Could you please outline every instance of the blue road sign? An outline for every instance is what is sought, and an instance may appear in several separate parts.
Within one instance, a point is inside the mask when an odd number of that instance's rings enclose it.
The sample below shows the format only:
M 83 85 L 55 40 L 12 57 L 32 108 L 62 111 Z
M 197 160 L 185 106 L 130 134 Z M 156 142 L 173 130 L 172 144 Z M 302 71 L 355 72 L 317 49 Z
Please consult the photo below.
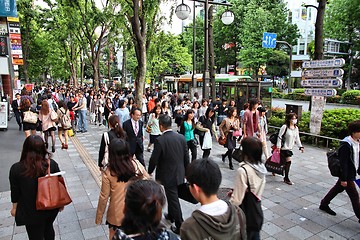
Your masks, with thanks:
M 277 37 L 276 33 L 272 33 L 264 32 L 263 35 L 262 47 L 265 48 L 275 48 L 276 46 L 276 37 Z

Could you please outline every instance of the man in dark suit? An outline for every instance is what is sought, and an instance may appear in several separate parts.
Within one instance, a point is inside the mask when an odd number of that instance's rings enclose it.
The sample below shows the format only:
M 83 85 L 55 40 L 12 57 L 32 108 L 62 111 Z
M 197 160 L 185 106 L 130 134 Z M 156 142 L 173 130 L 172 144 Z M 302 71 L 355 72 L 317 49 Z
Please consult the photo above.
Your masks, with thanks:
M 168 203 L 168 215 L 165 216 L 169 220 L 174 220 L 176 228 L 171 228 L 175 233 L 179 233 L 179 230 L 183 221 L 181 209 L 178 196 L 178 186 L 184 183 L 185 174 L 185 170 L 189 162 L 189 155 L 186 141 L 184 136 L 172 131 L 171 126 L 171 119 L 168 115 L 162 114 L 159 118 L 159 126 L 163 134 L 156 139 L 153 152 L 150 159 L 148 173 L 151 174 L 156 167 L 156 180 L 160 182 L 164 187 Z
M 140 119 L 142 114 L 140 109 L 138 108 L 132 108 L 131 112 L 130 113 L 131 118 L 123 123 L 123 128 L 127 135 L 127 141 L 129 144 L 130 148 L 130 152 L 131 154 L 136 156 L 137 160 L 142 163 L 145 168 L 145 164 L 143 154 L 144 149 L 143 142 L 143 123 Z
M 11 105 L 16 119 L 17 123 L 19 126 L 19 131 L 23 130 L 22 129 L 21 113 L 20 109 L 21 99 L 21 95 L 18 93 L 16 93 L 15 97 L 17 98 L 13 100 Z

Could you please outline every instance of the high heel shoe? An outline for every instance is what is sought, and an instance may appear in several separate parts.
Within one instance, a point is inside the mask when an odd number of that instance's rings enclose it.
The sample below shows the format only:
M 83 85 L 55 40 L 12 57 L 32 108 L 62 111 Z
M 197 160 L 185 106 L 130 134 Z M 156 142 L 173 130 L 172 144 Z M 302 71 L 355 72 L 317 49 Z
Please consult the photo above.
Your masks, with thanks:
M 62 145 L 61 149 L 65 149 L 65 144 L 63 142 Z
M 68 144 L 65 144 L 64 147 L 64 149 L 68 149 Z
M 52 153 L 55 153 L 55 146 L 52 146 Z

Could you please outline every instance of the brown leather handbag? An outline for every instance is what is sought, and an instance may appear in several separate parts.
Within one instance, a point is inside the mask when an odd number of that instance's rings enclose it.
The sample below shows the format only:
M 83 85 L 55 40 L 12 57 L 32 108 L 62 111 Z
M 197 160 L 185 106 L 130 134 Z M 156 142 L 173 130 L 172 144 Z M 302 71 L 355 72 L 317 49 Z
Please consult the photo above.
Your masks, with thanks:
M 220 145 L 224 146 L 226 144 L 226 140 L 228 139 L 219 137 L 218 142 Z
M 50 210 L 60 208 L 71 203 L 72 201 L 67 191 L 64 180 L 63 176 L 50 176 L 50 160 L 49 165 L 47 171 L 47 175 L 43 177 L 38 177 L 38 188 L 36 200 L 36 210 Z

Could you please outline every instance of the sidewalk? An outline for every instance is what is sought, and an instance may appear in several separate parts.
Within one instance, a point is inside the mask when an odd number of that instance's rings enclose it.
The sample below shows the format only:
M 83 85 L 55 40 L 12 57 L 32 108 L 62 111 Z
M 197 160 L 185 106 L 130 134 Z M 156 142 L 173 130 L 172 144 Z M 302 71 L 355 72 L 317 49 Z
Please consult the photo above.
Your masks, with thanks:
M 265 220 L 261 234 L 261 239 L 356 239 L 360 239 L 360 225 L 353 212 L 350 202 L 346 193 L 339 194 L 333 201 L 331 206 L 338 216 L 331 216 L 319 210 L 318 207 L 321 199 L 333 185 L 337 179 L 330 176 L 325 156 L 326 150 L 315 147 L 305 146 L 305 153 L 302 154 L 294 148 L 294 154 L 292 167 L 290 171 L 290 178 L 295 184 L 291 186 L 284 184 L 281 176 L 267 176 L 267 182 L 262 201 L 265 216 Z M 99 194 L 100 174 L 97 167 L 98 151 L 102 134 L 107 128 L 89 125 L 89 132 L 78 134 L 70 140 L 68 151 L 57 148 L 54 159 L 59 163 L 60 169 L 66 171 L 65 178 L 67 186 L 73 201 L 64 211 L 60 212 L 55 222 L 56 239 L 66 240 L 89 239 L 107 239 L 108 229 L 106 225 L 96 226 L 95 221 L 96 208 Z M 10 192 L 1 192 L 0 197 L 0 240 L 15 240 L 28 239 L 24 227 L 15 227 L 14 220 L 10 215 Z M 226 152 L 224 148 L 215 143 L 210 156 L 219 164 L 223 175 L 222 187 L 233 187 L 233 180 L 237 171 L 229 170 L 227 162 L 222 164 L 220 154 Z M 184 219 L 190 216 L 191 212 L 199 206 L 181 201 Z M 144 156 L 147 166 L 151 153 L 145 151 Z M 202 156 L 202 151 L 198 147 L 198 158 Z M 145 150 L 147 145 L 147 140 L 145 140 Z

